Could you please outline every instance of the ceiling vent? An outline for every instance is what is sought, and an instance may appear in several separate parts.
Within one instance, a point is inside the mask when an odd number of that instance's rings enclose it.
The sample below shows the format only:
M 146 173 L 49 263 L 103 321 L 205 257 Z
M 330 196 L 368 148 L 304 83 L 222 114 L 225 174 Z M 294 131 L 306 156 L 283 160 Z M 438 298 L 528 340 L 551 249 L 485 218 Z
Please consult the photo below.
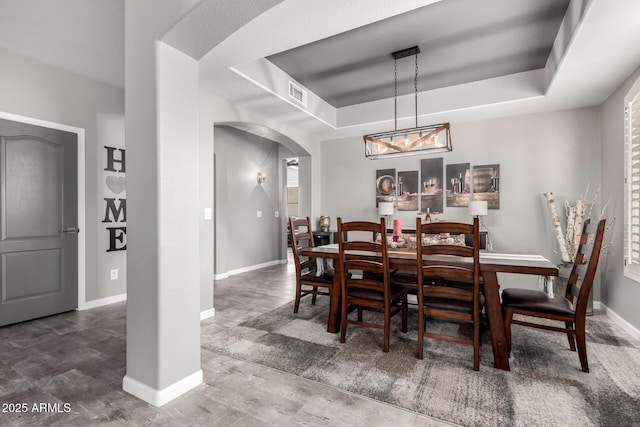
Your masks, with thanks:
M 307 91 L 297 84 L 290 80 L 289 83 L 289 96 L 306 107 L 307 105 Z

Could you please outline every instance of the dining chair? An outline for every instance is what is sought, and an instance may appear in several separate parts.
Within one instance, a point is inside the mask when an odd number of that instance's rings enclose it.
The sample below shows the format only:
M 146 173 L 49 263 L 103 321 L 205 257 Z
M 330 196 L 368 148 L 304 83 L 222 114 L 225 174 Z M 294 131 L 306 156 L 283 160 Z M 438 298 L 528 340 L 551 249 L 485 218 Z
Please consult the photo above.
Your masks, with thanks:
M 301 298 L 308 295 L 312 295 L 312 304 L 316 304 L 316 299 L 318 295 L 324 295 L 329 296 L 333 281 L 333 271 L 325 272 L 319 272 L 317 269 L 316 259 L 312 257 L 301 256 L 302 250 L 314 246 L 312 229 L 309 217 L 303 218 L 297 218 L 289 217 L 289 231 L 291 244 L 296 270 L 296 293 L 294 305 L 294 313 L 298 313 Z
M 480 352 L 480 326 L 481 322 L 480 307 L 484 304 L 480 288 L 479 237 L 479 220 L 475 217 L 472 224 L 454 222 L 422 223 L 421 218 L 417 218 L 416 223 L 419 239 L 416 256 L 418 279 L 418 315 L 418 358 L 423 360 L 423 351 L 424 337 L 472 345 L 474 351 L 473 366 L 475 371 L 479 370 Z M 427 317 L 467 322 L 472 322 L 473 334 L 472 338 L 435 333 L 427 330 Z M 423 236 L 443 233 L 473 235 L 473 247 L 445 243 L 435 244 L 425 244 Z M 473 259 L 472 265 L 456 265 L 457 257 L 468 257 Z M 462 281 L 470 285 L 462 287 L 450 284 Z
M 383 330 L 383 352 L 389 351 L 391 317 L 401 311 L 402 318 L 402 331 L 407 332 L 407 290 L 402 286 L 392 283 L 390 279 L 386 239 L 376 242 L 376 232 L 385 235 L 385 219 L 381 218 L 380 223 L 360 221 L 344 222 L 337 217 L 339 249 L 338 267 L 341 273 L 342 304 L 341 309 L 341 329 L 340 342 L 345 343 L 347 326 L 349 324 Z M 383 310 L 383 325 L 363 320 L 363 308 Z M 348 314 L 357 309 L 357 319 L 350 319 Z M 371 236 L 368 241 L 365 236 Z
M 396 283 L 401 284 L 407 288 L 409 294 L 417 295 L 417 271 L 413 270 L 409 271 L 405 270 L 392 270 L 391 274 L 392 280 Z M 455 280 L 443 280 L 443 284 L 447 286 L 460 287 L 466 288 L 473 287 L 473 281 Z M 488 237 L 487 231 L 480 231 L 480 243 L 479 250 L 486 250 L 486 242 Z M 471 247 L 474 245 L 473 234 L 465 234 L 465 245 Z M 483 278 L 481 274 L 480 279 L 480 287 L 482 290 L 483 284 Z M 483 307 L 481 305 L 481 312 Z
M 511 349 L 511 325 L 516 324 L 541 329 L 566 333 L 571 351 L 576 351 L 576 340 L 579 358 L 583 372 L 589 372 L 586 348 L 586 334 L 585 327 L 588 298 L 591 291 L 599 259 L 605 230 L 605 219 L 601 219 L 597 224 L 591 224 L 590 220 L 585 220 L 579 246 L 568 282 L 564 298 L 550 298 L 545 292 L 534 290 L 511 288 L 504 289 L 502 296 L 507 346 L 510 355 Z M 561 327 L 518 319 L 513 319 L 514 314 L 564 322 L 565 328 Z

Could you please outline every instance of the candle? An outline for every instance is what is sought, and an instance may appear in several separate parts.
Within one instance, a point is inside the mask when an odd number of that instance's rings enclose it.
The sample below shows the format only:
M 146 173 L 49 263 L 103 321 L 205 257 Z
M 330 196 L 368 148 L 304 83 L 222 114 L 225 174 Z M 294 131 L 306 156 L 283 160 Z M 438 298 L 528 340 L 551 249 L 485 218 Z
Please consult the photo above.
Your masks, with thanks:
M 397 219 L 394 219 L 393 222 L 393 235 L 396 236 L 400 236 L 402 233 L 402 227 L 401 220 Z

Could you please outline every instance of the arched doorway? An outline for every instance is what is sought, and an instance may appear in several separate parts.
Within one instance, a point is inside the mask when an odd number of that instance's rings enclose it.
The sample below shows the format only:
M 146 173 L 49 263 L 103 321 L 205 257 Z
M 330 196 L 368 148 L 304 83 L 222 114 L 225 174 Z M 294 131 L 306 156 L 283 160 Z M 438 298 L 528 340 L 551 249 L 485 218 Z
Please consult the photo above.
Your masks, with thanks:
M 311 167 L 310 154 L 297 143 L 285 135 L 263 125 L 245 122 L 219 122 L 214 125 L 214 278 L 220 279 L 239 273 L 287 262 L 287 168 L 288 159 L 297 158 L 298 216 L 311 215 Z M 259 183 L 258 174 L 262 174 L 267 178 Z

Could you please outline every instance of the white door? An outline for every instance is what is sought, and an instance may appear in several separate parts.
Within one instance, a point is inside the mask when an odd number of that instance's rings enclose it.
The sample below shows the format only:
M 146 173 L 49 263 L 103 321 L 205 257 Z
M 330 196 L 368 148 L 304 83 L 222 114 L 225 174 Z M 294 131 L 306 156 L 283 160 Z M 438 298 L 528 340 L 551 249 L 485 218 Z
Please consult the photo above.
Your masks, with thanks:
M 78 247 L 77 186 L 77 135 L 73 133 L 0 119 L 0 326 L 32 319 L 75 309 L 77 305 L 78 279 L 77 274 Z

